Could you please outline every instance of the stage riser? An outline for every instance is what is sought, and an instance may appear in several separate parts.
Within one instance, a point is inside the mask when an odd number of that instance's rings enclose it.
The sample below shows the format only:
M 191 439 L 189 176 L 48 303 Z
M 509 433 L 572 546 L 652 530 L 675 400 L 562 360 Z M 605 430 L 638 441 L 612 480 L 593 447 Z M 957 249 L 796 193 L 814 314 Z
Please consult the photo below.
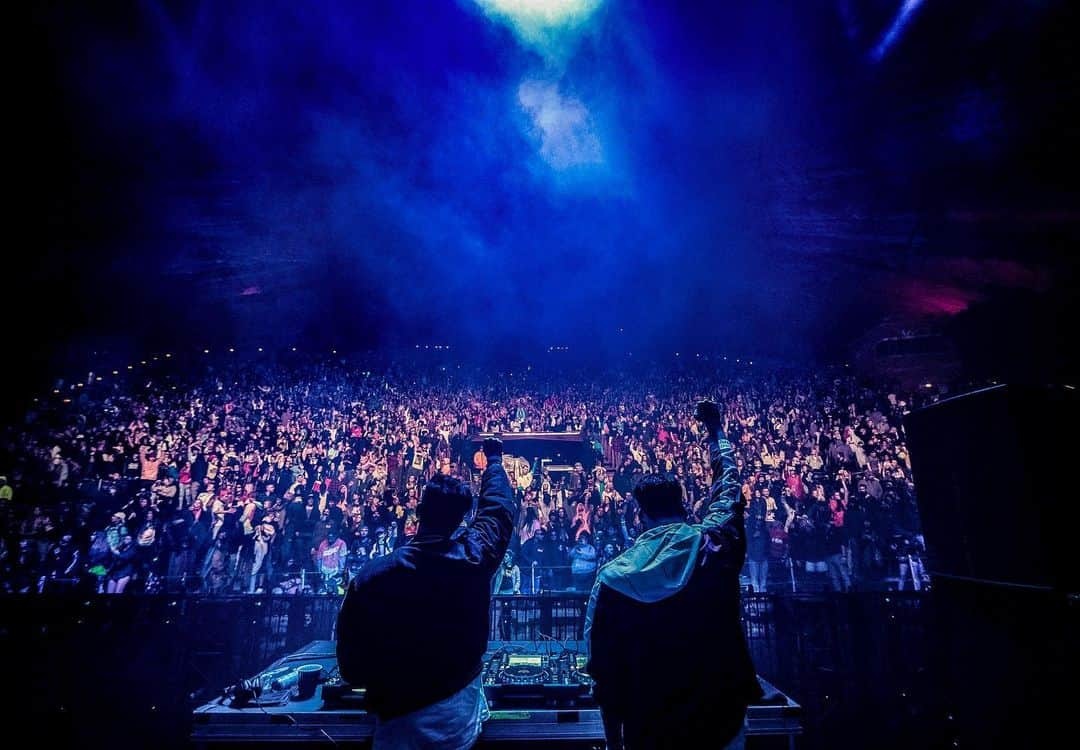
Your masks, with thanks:
M 336 693 L 347 697 L 324 701 L 322 685 L 313 697 L 306 700 L 292 700 L 282 705 L 230 707 L 228 700 L 219 699 L 198 708 L 193 715 L 192 741 L 196 747 L 249 747 L 255 743 L 326 746 L 328 736 L 335 744 L 353 747 L 369 747 L 375 724 L 374 717 L 362 710 L 362 699 L 356 698 L 356 708 L 348 707 L 353 691 L 337 689 Z M 566 708 L 554 710 L 537 706 L 522 706 L 499 711 L 493 706 L 491 718 L 486 722 L 478 748 L 512 747 L 516 749 L 545 747 L 602 749 L 605 744 L 601 714 L 596 708 Z M 801 733 L 800 706 L 761 679 L 766 696 L 771 696 L 771 703 L 749 707 L 747 714 L 747 748 L 793 748 L 794 738 Z M 336 644 L 332 641 L 316 641 L 268 666 L 263 672 L 300 664 L 321 664 L 324 675 L 336 675 Z M 530 642 L 491 642 L 489 646 L 489 658 L 508 647 L 516 653 L 531 654 L 536 645 Z M 501 695 L 499 685 L 485 684 L 490 702 L 496 703 Z M 545 687 L 535 685 L 530 691 L 542 696 Z M 548 655 L 542 647 L 535 653 Z

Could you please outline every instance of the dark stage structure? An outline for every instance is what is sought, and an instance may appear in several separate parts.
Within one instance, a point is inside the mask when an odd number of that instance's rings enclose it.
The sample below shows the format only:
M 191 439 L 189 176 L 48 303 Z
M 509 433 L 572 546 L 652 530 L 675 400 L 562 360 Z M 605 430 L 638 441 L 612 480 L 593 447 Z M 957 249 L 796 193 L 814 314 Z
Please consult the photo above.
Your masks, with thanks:
M 343 684 L 338 676 L 334 641 L 315 641 L 273 663 L 254 679 L 266 688 L 257 696 L 216 700 L 199 707 L 193 714 L 192 744 L 199 748 L 237 747 L 257 743 L 319 744 L 327 742 L 352 747 L 369 747 L 375 720 L 364 710 L 363 691 Z M 488 748 L 603 748 L 604 735 L 600 712 L 590 700 L 588 678 L 574 667 L 584 644 L 525 641 L 491 641 L 485 660 L 484 684 L 492 714 L 476 747 Z M 793 748 L 800 729 L 798 704 L 759 677 L 765 697 L 748 710 L 746 722 L 747 748 Z M 293 671 L 310 664 L 319 667 L 319 684 L 312 695 L 291 684 Z
M 1073 458 L 1080 449 L 1074 426 L 1080 416 L 1080 398 L 1074 388 L 1001 385 L 952 398 L 911 414 L 906 420 L 928 553 L 928 565 L 935 584 L 928 603 L 936 634 L 934 661 L 940 671 L 950 740 L 968 747 L 991 747 L 1013 742 L 1026 746 L 1056 746 L 1076 694 L 1077 657 L 1076 636 L 1080 631 L 1078 568 L 1069 545 L 1059 543 L 1061 513 L 1068 500 L 1062 493 L 1045 491 L 1048 452 Z

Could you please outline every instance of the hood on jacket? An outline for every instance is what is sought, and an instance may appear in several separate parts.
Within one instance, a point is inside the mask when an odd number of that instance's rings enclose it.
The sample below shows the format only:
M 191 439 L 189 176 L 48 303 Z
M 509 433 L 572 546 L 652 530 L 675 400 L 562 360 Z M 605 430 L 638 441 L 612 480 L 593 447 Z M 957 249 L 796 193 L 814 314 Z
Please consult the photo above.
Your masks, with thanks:
M 642 533 L 630 548 L 600 569 L 597 581 L 634 600 L 645 603 L 658 602 L 676 594 L 685 587 L 699 561 L 705 535 L 701 526 L 680 522 L 657 527 Z

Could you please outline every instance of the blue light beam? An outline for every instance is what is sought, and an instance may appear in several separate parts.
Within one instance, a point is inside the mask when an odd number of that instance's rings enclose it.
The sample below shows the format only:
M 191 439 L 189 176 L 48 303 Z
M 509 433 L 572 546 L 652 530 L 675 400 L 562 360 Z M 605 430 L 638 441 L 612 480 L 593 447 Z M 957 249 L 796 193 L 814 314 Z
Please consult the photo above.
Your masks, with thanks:
M 910 22 L 916 10 L 923 4 L 923 0 L 904 0 L 896 17 L 877 45 L 871 50 L 871 59 L 875 62 L 880 62 L 891 48 L 899 39 Z

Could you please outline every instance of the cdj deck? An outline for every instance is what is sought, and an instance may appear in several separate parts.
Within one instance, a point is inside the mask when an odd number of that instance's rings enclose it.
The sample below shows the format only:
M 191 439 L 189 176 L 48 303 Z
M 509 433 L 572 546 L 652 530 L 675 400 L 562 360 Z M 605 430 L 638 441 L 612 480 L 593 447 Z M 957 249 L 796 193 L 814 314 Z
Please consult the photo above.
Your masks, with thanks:
M 343 683 L 338 675 L 334 641 L 314 641 L 299 651 L 278 660 L 249 682 L 262 686 L 258 696 L 242 702 L 223 698 L 197 708 L 193 717 L 192 741 L 195 745 L 223 747 L 265 742 L 307 744 L 369 746 L 374 729 L 374 718 L 364 710 L 364 691 Z M 601 748 L 605 745 L 602 721 L 591 695 L 591 681 L 585 671 L 581 643 L 527 642 L 491 642 L 484 661 L 483 680 L 492 715 L 485 725 L 478 748 L 529 747 Z M 794 739 L 800 732 L 800 706 L 759 677 L 766 698 L 746 711 L 746 747 L 751 748 L 794 748 Z M 295 681 L 297 666 L 319 663 L 323 680 L 311 697 L 300 699 Z

